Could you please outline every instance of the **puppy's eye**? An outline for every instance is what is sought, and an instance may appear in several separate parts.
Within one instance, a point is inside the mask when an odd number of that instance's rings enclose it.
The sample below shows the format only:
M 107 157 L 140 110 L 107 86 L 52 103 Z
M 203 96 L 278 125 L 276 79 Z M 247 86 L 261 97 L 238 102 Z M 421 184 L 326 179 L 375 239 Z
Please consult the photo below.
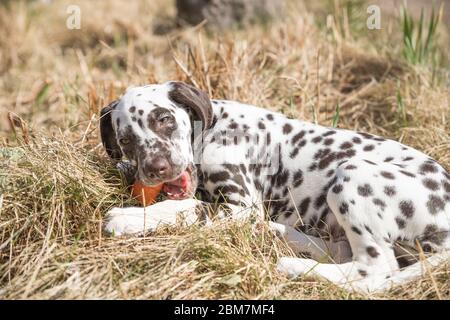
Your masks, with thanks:
M 130 139 L 126 138 L 122 138 L 118 141 L 123 145 L 126 145 L 130 143 Z
M 164 115 L 166 116 L 161 116 L 163 117 L 159 118 L 159 122 L 164 124 L 169 122 L 171 121 L 171 117 L 168 115 Z

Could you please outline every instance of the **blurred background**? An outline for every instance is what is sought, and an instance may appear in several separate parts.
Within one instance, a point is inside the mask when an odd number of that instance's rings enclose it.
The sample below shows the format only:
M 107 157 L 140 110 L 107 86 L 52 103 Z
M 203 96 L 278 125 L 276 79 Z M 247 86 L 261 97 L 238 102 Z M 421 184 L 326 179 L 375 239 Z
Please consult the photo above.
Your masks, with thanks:
M 362 104 L 372 104 L 375 111 L 380 105 L 379 96 L 367 102 L 357 102 L 357 90 L 374 80 L 371 87 L 383 85 L 379 78 L 397 72 L 405 66 L 426 68 L 435 75 L 434 80 L 448 81 L 450 1 L 407 1 L 405 14 L 415 22 L 411 30 L 405 29 L 405 18 L 400 14 L 405 1 L 324 0 L 318 1 L 262 0 L 209 0 L 65 1 L 61 0 L 11 1 L 2 0 L 0 7 L 0 106 L 1 113 L 0 130 L 3 134 L 10 129 L 5 116 L 5 111 L 13 111 L 36 128 L 55 128 L 72 129 L 83 121 L 90 121 L 100 107 L 119 94 L 128 86 L 176 79 L 185 80 L 205 88 L 216 98 L 238 99 L 246 102 L 269 106 L 310 120 L 312 104 L 320 121 L 331 117 L 336 105 L 340 100 L 343 112 Z M 374 3 L 380 10 L 379 29 L 369 29 L 367 25 L 370 15 L 367 10 Z M 441 18 L 432 33 L 430 44 L 427 37 L 433 15 Z M 405 48 L 409 31 L 412 37 L 411 49 Z M 423 9 L 424 21 L 419 32 L 420 17 Z M 354 119 L 359 113 L 351 112 Z M 317 90 L 318 81 L 322 90 Z

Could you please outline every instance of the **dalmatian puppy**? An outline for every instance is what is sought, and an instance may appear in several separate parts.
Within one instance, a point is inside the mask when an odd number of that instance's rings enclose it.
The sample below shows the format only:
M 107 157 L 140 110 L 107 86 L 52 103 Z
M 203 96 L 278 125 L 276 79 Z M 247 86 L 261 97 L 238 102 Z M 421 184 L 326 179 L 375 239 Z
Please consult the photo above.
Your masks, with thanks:
M 450 246 L 450 174 L 432 158 L 408 146 L 371 134 L 321 126 L 295 119 L 288 119 L 284 115 L 234 101 L 212 100 L 202 91 L 181 81 L 129 88 L 122 97 L 102 110 L 100 127 L 102 140 L 109 156 L 120 164 L 130 183 L 137 179 L 148 185 L 164 183 L 163 191 L 169 199 L 144 208 L 114 208 L 106 214 L 104 230 L 114 235 L 137 234 L 154 230 L 164 224 L 174 225 L 181 220 L 188 224 L 200 222 L 208 224 L 213 215 L 225 219 L 242 219 L 254 215 L 262 220 L 268 215 L 270 227 L 291 246 L 297 254 L 305 254 L 309 258 L 285 257 L 279 261 L 278 270 L 293 278 L 300 275 L 326 279 L 348 289 L 366 292 L 384 290 L 422 275 L 427 265 L 437 265 L 447 259 Z M 424 261 L 418 262 L 417 253 L 431 255 Z M 202 193 L 202 202 L 193 196 L 196 190 Z M 124 156 L 128 162 L 120 162 Z

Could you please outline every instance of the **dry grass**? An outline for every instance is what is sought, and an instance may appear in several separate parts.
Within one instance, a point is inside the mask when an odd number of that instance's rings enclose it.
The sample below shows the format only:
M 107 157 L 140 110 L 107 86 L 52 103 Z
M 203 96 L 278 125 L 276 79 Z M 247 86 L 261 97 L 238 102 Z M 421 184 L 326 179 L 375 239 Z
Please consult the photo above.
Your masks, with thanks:
M 326 15 L 327 1 L 318 2 L 318 8 L 307 8 L 297 1 L 293 2 L 286 18 L 269 26 L 255 26 L 221 35 L 209 35 L 201 27 L 181 30 L 175 29 L 164 35 L 157 35 L 153 32 L 174 15 L 174 10 L 168 1 L 104 1 L 70 0 L 44 5 L 39 2 L 10 1 L 9 8 L 0 8 L 0 66 L 0 298 L 61 298 L 65 299 L 100 298 L 190 298 L 343 299 L 357 298 L 408 299 L 450 298 L 450 265 L 441 266 L 420 280 L 383 294 L 370 297 L 350 294 L 327 283 L 299 279 L 291 282 L 275 271 L 275 263 L 281 255 L 289 254 L 289 250 L 267 230 L 255 232 L 251 225 L 234 222 L 219 222 L 208 228 L 184 227 L 165 229 L 144 238 L 113 239 L 103 237 L 100 229 L 103 215 L 110 207 L 133 204 L 118 175 L 105 156 L 98 138 L 97 122 L 99 109 L 130 85 L 178 79 L 197 84 L 216 98 L 234 99 L 272 108 L 293 117 L 330 125 L 338 102 L 341 109 L 338 126 L 381 134 L 409 144 L 434 157 L 450 168 L 450 137 L 449 76 L 440 71 L 434 78 L 432 66 L 410 67 L 401 57 L 400 28 L 392 21 L 381 31 L 368 31 L 342 22 L 340 12 L 333 11 L 327 27 L 318 19 Z M 67 4 L 79 4 L 82 10 L 82 29 L 72 31 L 65 28 L 65 12 Z M 21 129 L 11 130 L 6 119 L 7 110 L 20 116 L 29 132 L 23 138 Z M 440 30 L 442 39 L 449 36 L 444 27 Z M 450 48 L 440 47 L 444 55 Z

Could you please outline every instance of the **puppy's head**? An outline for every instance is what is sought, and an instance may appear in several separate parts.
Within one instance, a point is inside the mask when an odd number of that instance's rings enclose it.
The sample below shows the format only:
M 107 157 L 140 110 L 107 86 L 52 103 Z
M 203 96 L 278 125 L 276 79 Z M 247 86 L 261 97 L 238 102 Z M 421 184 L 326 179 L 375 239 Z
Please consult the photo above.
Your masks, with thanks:
M 179 199 L 190 197 L 195 191 L 197 181 L 196 177 L 191 139 L 194 121 L 201 121 L 204 129 L 210 128 L 212 121 L 212 108 L 207 94 L 191 86 L 181 82 L 170 82 L 163 84 L 129 88 L 120 100 L 114 102 L 102 109 L 100 126 L 102 142 L 109 156 L 118 161 L 125 155 L 136 168 L 136 179 L 147 185 L 153 185 L 164 183 L 164 190 L 170 198 Z

